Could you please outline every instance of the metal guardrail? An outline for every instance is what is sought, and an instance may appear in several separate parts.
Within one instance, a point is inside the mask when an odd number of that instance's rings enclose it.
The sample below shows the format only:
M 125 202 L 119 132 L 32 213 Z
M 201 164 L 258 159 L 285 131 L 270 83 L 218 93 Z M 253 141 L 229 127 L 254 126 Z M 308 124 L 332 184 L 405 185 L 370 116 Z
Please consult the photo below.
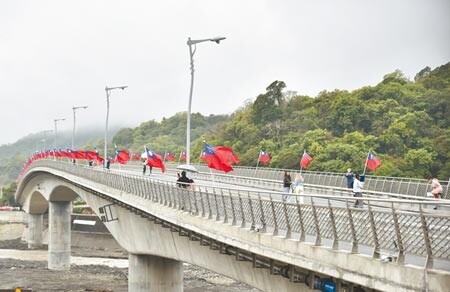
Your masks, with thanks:
M 364 189 L 367 190 L 380 192 L 395 193 L 412 196 L 425 197 L 427 193 L 431 188 L 427 180 L 422 179 L 365 175 Z M 292 177 L 295 177 L 294 173 L 298 173 L 299 170 L 267 168 L 263 167 L 257 168 L 253 167 L 233 166 L 234 169 L 232 175 L 258 178 L 272 180 L 283 181 L 284 170 L 290 172 Z M 346 179 L 343 173 L 324 172 L 303 170 L 302 173 L 305 183 L 311 184 L 346 188 Z M 450 178 L 449 181 L 440 181 L 443 188 L 443 199 L 450 199 Z M 211 171 L 205 164 L 194 165 L 199 171 L 206 172 Z M 212 173 L 217 173 L 213 169 Z
M 147 176 L 137 175 L 86 167 L 59 161 L 41 160 L 33 163 L 27 171 L 27 174 L 37 167 L 44 167 L 61 171 L 98 183 L 103 184 L 149 201 L 178 209 L 214 220 L 226 222 L 248 228 L 303 241 L 313 241 L 316 246 L 328 246 L 334 249 L 344 249 L 344 245 L 351 245 L 350 251 L 356 253 L 364 246 L 373 249 L 373 257 L 377 258 L 382 253 L 396 254 L 397 262 L 404 265 L 406 255 L 414 255 L 424 257 L 426 267 L 431 268 L 435 260 L 450 260 L 450 215 L 432 210 L 432 206 L 449 205 L 448 201 L 425 202 L 414 200 L 375 199 L 363 198 L 366 208 L 353 208 L 355 199 L 351 197 L 315 196 L 308 196 L 310 203 L 306 204 L 300 203 L 299 197 L 295 197 L 295 203 L 285 203 L 275 198 L 281 194 L 276 192 L 241 190 L 198 185 L 196 190 L 192 191 L 177 187 L 175 181 L 171 182 L 153 179 Z M 400 211 L 394 207 L 399 203 L 415 204 L 417 212 Z M 378 202 L 391 203 L 391 208 L 380 208 L 374 207 Z M 336 202 L 340 202 L 340 206 L 335 206 Z M 323 201 L 318 205 L 317 200 Z

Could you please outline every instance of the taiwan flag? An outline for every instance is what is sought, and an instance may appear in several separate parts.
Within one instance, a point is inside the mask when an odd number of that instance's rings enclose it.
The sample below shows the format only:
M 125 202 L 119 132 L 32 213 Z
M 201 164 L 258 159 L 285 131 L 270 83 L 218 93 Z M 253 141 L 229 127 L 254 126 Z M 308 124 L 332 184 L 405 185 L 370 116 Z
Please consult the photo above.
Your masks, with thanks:
M 202 159 L 207 163 L 208 167 L 226 172 L 232 171 L 233 169 L 231 165 L 232 161 L 238 161 L 238 158 L 234 154 L 231 148 L 226 147 L 222 146 L 215 147 L 205 143 L 204 151 L 202 153 Z
M 116 154 L 115 158 L 116 162 L 120 163 L 121 164 L 126 164 L 130 159 L 130 154 L 127 150 L 121 149 L 123 150 L 117 150 L 116 148 L 115 152 Z
M 186 152 L 182 151 L 181 153 L 180 151 L 180 155 L 179 159 L 183 161 L 183 160 L 186 161 Z
M 261 150 L 259 154 L 258 161 L 262 163 L 268 163 L 270 160 L 270 156 L 265 152 Z
M 175 159 L 175 155 L 174 157 L 173 153 L 167 152 L 166 154 L 165 152 L 165 157 L 164 157 L 166 161 L 174 161 Z
M 366 167 L 371 170 L 374 171 L 381 165 L 381 161 L 369 151 L 368 156 L 366 162 Z
M 130 160 L 136 161 L 139 161 L 140 160 L 140 156 L 137 154 L 133 152 L 131 152 L 130 155 L 130 157 L 131 155 Z
M 307 150 L 304 150 L 304 152 L 302 156 L 300 161 L 300 165 L 302 169 L 306 169 L 312 161 L 313 160 L 311 156 L 305 151 Z
M 165 170 L 165 166 L 163 162 L 162 157 L 156 153 L 152 151 L 146 146 L 145 147 L 145 152 L 147 160 L 147 165 L 152 167 L 161 168 L 161 169 L 164 174 Z

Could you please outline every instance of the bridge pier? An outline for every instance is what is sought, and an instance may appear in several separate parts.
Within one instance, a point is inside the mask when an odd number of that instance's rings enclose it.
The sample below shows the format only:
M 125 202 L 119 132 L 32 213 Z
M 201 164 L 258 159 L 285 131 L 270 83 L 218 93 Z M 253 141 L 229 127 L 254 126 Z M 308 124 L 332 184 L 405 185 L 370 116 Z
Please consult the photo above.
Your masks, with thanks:
M 71 216 L 72 206 L 71 201 L 49 201 L 49 233 L 48 256 L 48 268 L 51 270 L 70 270 L 71 239 Z
M 43 239 L 42 235 L 43 229 L 43 215 L 41 214 L 28 214 L 28 248 L 31 249 L 38 248 L 42 247 L 43 243 Z
M 128 290 L 138 292 L 142 291 L 163 292 L 183 292 L 183 263 L 179 261 L 174 260 L 157 256 L 132 254 L 130 252 L 129 257 L 129 273 Z

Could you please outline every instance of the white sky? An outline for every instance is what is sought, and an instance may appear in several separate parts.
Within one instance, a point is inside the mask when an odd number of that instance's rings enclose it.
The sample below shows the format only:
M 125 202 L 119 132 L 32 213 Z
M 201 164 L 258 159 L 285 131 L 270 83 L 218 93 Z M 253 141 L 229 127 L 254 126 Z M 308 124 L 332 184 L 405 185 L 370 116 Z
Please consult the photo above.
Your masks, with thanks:
M 376 85 L 384 75 L 398 68 L 411 78 L 425 66 L 435 67 L 450 62 L 450 0 L 338 0 L 334 1 L 268 0 L 126 1 L 62 0 L 40 1 L 1 0 L 0 6 L 0 144 L 11 143 L 28 134 L 54 128 L 54 118 L 67 118 L 58 124 L 58 131 L 71 131 L 73 124 L 72 106 L 88 105 L 89 109 L 77 111 L 77 132 L 92 126 L 104 128 L 106 113 L 105 86 L 129 85 L 126 91 L 112 91 L 110 99 L 110 125 L 136 126 L 145 121 L 171 116 L 175 113 L 187 110 L 190 83 L 189 54 L 186 38 L 199 39 L 224 35 L 227 39 L 219 44 L 207 42 L 199 44 L 195 56 L 195 79 L 192 111 L 208 115 L 234 112 L 248 99 L 253 99 L 275 80 L 283 80 L 287 85 L 287 89 L 315 97 L 322 90 L 344 89 L 352 90 L 368 85 Z

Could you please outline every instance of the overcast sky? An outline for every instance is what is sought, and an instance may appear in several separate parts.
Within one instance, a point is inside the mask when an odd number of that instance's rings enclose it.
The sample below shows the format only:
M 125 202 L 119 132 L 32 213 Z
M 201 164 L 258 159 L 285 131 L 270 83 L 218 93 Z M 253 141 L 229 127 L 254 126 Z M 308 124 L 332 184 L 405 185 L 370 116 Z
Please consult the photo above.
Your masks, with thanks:
M 94 126 L 104 128 L 106 113 L 105 86 L 129 85 L 127 90 L 110 92 L 110 125 L 136 126 L 145 121 L 171 116 L 175 113 L 187 110 L 190 81 L 188 38 L 200 39 L 222 36 L 228 38 L 219 44 L 208 42 L 198 44 L 195 56 L 195 78 L 192 111 L 204 114 L 231 114 L 249 99 L 254 100 L 274 80 L 283 80 L 289 90 L 315 97 L 320 91 L 337 89 L 352 90 L 380 82 L 384 75 L 398 69 L 411 78 L 426 65 L 434 68 L 450 61 L 450 0 L 348 0 L 344 1 L 306 0 L 277 1 L 273 0 L 179 1 L 37 1 L 1 0 L 0 5 L 0 144 L 11 143 L 28 134 L 53 129 L 55 118 L 67 118 L 58 124 L 58 131 L 73 131 L 73 106 L 89 105 L 88 110 L 77 110 L 77 131 Z

